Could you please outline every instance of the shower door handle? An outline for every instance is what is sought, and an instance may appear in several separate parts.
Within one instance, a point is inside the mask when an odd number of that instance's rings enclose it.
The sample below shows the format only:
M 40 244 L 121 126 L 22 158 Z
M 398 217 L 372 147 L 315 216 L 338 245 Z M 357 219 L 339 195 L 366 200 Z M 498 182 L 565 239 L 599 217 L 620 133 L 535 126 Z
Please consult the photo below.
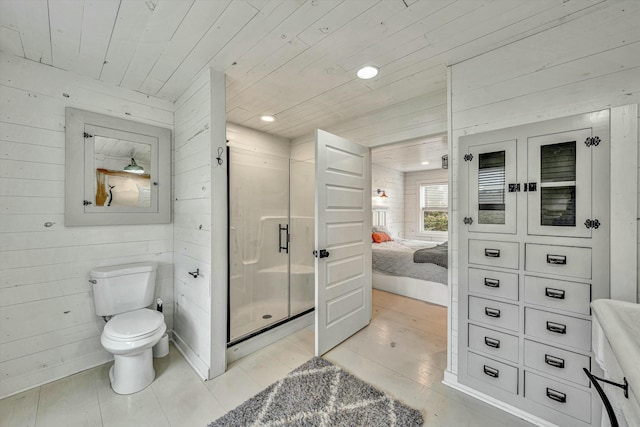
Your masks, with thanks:
M 289 230 L 289 226 L 287 223 L 283 228 L 282 224 L 279 224 L 279 252 L 281 252 L 284 250 L 288 255 L 288 249 L 290 239 Z M 285 246 L 283 246 L 282 241 L 282 231 L 285 231 Z

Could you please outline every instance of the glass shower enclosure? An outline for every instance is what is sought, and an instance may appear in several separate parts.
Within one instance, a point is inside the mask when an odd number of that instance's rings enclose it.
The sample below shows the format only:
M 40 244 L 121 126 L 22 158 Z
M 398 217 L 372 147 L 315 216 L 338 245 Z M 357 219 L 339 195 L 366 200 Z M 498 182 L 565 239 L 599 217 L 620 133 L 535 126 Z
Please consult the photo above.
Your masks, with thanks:
M 312 254 L 314 238 L 314 164 L 233 147 L 229 148 L 229 258 L 230 262 L 228 344 L 234 344 L 312 310 L 314 306 L 314 259 Z

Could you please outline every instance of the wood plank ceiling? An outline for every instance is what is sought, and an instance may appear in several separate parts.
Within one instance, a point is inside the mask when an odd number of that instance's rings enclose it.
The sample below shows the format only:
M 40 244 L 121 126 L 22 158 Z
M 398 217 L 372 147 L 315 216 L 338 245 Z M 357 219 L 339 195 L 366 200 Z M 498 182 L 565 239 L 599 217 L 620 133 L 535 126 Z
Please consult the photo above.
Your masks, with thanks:
M 212 0 L 0 0 L 0 50 L 5 52 L 154 96 L 174 101 L 208 66 L 227 74 L 227 119 L 232 122 L 292 139 L 303 137 L 318 128 L 334 131 L 368 145 L 377 145 L 446 132 L 446 65 L 461 61 L 599 10 L 605 0 Z M 379 76 L 371 80 L 359 80 L 354 73 L 366 63 L 381 67 Z M 277 116 L 275 123 L 264 123 L 258 119 L 263 113 Z

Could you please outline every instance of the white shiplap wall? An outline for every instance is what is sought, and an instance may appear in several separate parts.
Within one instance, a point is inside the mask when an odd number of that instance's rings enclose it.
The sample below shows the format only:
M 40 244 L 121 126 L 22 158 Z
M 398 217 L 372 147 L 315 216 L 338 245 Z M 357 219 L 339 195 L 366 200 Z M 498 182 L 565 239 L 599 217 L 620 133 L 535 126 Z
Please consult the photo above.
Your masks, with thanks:
M 404 192 L 405 196 L 404 221 L 405 238 L 417 240 L 438 241 L 442 241 L 446 240 L 446 233 L 440 235 L 436 234 L 431 235 L 419 234 L 419 226 L 418 222 L 419 218 L 419 212 L 418 185 L 426 183 L 433 184 L 448 182 L 448 171 L 444 169 L 435 169 L 423 171 L 405 173 L 404 178 Z
M 456 270 L 458 263 L 458 203 L 457 180 L 459 163 L 458 138 L 465 135 L 629 104 L 640 102 L 640 28 L 636 20 L 640 2 L 630 0 L 611 2 L 603 8 L 602 13 L 585 15 L 532 36 L 455 65 L 451 69 L 451 138 L 450 163 L 453 178 L 451 187 L 453 192 L 450 247 L 452 251 L 452 277 L 451 281 L 453 300 L 451 314 L 452 326 L 450 372 L 457 373 L 457 299 L 458 281 Z M 584 31 L 596 27 L 599 31 Z
M 173 107 L 172 103 L 34 62 L 0 53 L 0 397 L 66 376 L 110 360 L 112 356 L 102 349 L 99 338 L 105 321 L 95 315 L 93 297 L 88 274 L 93 267 L 155 259 L 159 265 L 155 292 L 165 300 L 165 317 L 168 329 L 172 330 L 173 296 L 173 246 L 172 225 L 64 227 L 65 107 L 73 107 L 168 128 L 173 127 Z M 44 227 L 45 222 L 55 223 L 50 227 Z
M 211 242 L 212 230 L 211 197 L 212 170 L 211 159 L 211 80 L 210 71 L 206 70 L 200 77 L 175 103 L 174 200 L 174 285 L 175 307 L 174 337 L 177 345 L 200 375 L 204 378 L 208 376 L 211 350 Z M 195 278 L 188 273 L 198 270 L 201 274 Z
M 404 238 L 404 225 L 405 194 L 404 183 L 404 173 L 399 171 L 376 164 L 372 164 L 372 210 L 381 209 L 385 209 L 387 226 L 393 238 Z M 385 191 L 388 196 L 386 199 L 380 199 L 377 194 L 377 189 L 381 189 Z

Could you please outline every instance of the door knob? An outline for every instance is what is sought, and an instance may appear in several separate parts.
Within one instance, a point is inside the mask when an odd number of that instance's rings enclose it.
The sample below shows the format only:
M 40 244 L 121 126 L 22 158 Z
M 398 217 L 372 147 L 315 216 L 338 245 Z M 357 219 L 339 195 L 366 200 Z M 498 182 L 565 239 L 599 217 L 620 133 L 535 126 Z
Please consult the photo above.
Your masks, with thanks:
M 330 253 L 327 250 L 323 249 L 319 251 L 314 250 L 313 253 L 314 257 L 319 258 L 324 258 L 329 257 Z

